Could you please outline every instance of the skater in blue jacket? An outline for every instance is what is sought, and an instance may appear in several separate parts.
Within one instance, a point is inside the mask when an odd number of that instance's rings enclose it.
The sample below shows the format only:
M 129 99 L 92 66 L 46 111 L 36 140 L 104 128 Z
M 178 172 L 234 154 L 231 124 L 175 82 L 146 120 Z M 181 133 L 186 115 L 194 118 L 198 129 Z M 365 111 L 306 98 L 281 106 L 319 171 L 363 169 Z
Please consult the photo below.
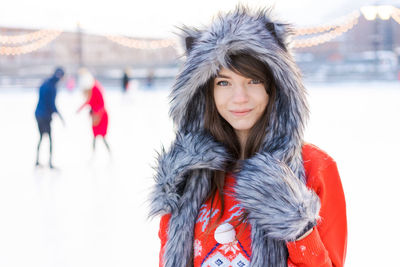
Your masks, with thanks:
M 54 168 L 52 161 L 52 147 L 51 126 L 52 114 L 56 112 L 64 124 L 64 121 L 56 106 L 57 84 L 64 76 L 64 70 L 61 68 L 56 68 L 54 74 L 49 78 L 45 80 L 39 89 L 39 98 L 37 106 L 35 111 L 35 115 L 37 122 L 40 135 L 39 142 L 37 147 L 36 166 L 40 166 L 39 159 L 39 153 L 40 147 L 42 140 L 43 135 L 47 134 L 49 138 L 50 147 L 49 167 Z

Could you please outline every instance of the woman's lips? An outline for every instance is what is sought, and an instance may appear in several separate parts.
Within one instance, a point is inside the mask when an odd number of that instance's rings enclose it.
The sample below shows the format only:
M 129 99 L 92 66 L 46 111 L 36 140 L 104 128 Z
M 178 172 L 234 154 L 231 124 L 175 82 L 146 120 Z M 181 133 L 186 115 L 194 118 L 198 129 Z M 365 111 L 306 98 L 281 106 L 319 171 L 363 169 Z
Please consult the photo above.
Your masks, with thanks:
M 242 109 L 238 110 L 232 110 L 230 111 L 233 115 L 238 116 L 244 116 L 251 112 L 252 109 Z

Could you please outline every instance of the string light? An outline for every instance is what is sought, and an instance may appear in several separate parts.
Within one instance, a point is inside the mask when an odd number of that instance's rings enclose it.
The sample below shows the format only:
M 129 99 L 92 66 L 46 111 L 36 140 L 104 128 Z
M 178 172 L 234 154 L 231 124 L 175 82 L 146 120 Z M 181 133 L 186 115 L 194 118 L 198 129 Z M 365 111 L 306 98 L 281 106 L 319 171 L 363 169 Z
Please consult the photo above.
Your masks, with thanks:
M 15 44 L 26 43 L 34 41 L 45 37 L 46 36 L 50 35 L 55 32 L 54 31 L 48 30 L 40 30 L 33 32 L 14 36 L 0 35 L 0 43 L 5 44 Z
M 314 34 L 326 32 L 337 28 L 346 24 L 350 21 L 354 19 L 355 16 L 360 13 L 357 11 L 355 11 L 345 16 L 341 19 L 337 19 L 336 21 L 344 21 L 341 23 L 337 23 L 329 25 L 320 26 L 303 28 L 297 28 L 295 31 L 295 36 L 309 35 Z
M 389 5 L 380 5 L 382 6 L 378 6 L 377 11 L 378 9 L 378 14 L 379 18 L 383 20 L 389 20 L 393 12 L 394 7 Z
M 106 38 L 111 41 L 116 43 L 130 48 L 139 49 L 152 49 L 150 50 L 165 48 L 170 47 L 174 47 L 176 44 L 176 42 L 172 40 L 164 39 L 166 40 L 146 40 L 134 39 L 121 36 L 113 36 L 107 35 Z
M 0 46 L 0 55 L 16 55 L 29 53 L 37 50 L 41 48 L 49 43 L 58 37 L 61 33 L 61 31 L 52 31 L 52 33 L 46 36 L 35 42 L 29 44 L 18 46 Z
M 358 12 L 353 13 L 350 21 L 346 22 L 345 24 L 338 26 L 334 29 L 333 30 L 326 33 L 321 34 L 317 36 L 301 39 L 294 40 L 293 44 L 291 45 L 295 48 L 299 48 L 310 47 L 322 44 L 332 40 L 333 39 L 341 35 L 354 27 L 358 22 L 358 20 L 360 16 L 360 12 L 356 11 Z
M 360 11 L 355 11 L 343 17 L 345 18 L 344 22 L 330 25 L 321 26 L 305 28 L 300 28 L 295 30 L 295 36 L 311 35 L 320 33 L 324 33 L 317 36 L 301 39 L 294 40 L 293 44 L 292 46 L 296 48 L 307 47 L 318 45 L 330 41 L 335 38 L 346 32 L 355 26 L 358 22 L 360 15 Z M 111 41 L 116 43 L 130 48 L 141 49 L 157 49 L 169 47 L 171 46 L 177 48 L 177 43 L 172 40 L 155 40 L 151 41 L 136 39 L 129 38 L 121 36 L 111 36 L 109 35 L 105 37 Z M 400 21 L 400 15 L 399 18 Z
M 298 48 L 311 47 L 328 42 L 353 28 L 358 22 L 360 15 L 360 11 L 355 11 L 343 17 L 347 19 L 342 23 L 304 28 L 299 28 L 295 30 L 295 36 L 301 36 L 318 34 L 320 35 L 294 40 L 291 47 Z M 40 30 L 30 33 L 14 36 L 0 35 L 0 44 L 11 44 L 13 45 L 34 42 L 29 44 L 17 46 L 0 46 L 0 55 L 16 55 L 29 53 L 39 49 L 57 38 L 61 33 L 61 31 L 47 30 Z M 178 45 L 176 41 L 170 39 L 158 40 L 150 40 L 136 39 L 120 36 L 115 36 L 107 35 L 106 38 L 111 41 L 130 48 L 152 50 L 170 47 L 177 48 Z M 389 17 L 392 17 L 400 25 L 400 9 L 391 6 L 381 12 L 385 11 Z
M 392 12 L 391 16 L 399 25 L 400 23 L 400 9 L 396 8 L 394 8 L 393 12 Z

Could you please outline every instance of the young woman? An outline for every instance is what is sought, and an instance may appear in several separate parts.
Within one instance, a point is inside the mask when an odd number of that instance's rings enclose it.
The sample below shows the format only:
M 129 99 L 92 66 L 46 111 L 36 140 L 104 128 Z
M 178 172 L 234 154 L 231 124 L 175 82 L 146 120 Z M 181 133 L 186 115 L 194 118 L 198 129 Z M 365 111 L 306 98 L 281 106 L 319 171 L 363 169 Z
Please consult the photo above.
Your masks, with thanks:
M 203 30 L 184 28 L 188 57 L 172 90 L 170 113 L 177 128 L 176 138 L 168 152 L 164 151 L 159 155 L 155 186 L 152 194 L 150 215 L 162 215 L 159 234 L 161 240 L 160 265 L 165 267 L 236 266 L 262 267 L 267 266 L 343 266 L 346 252 L 347 232 L 345 199 L 335 161 L 316 146 L 303 142 L 303 131 L 308 115 L 305 92 L 298 70 L 289 52 L 286 40 L 290 30 L 289 26 L 272 20 L 269 11 L 253 11 L 240 7 L 234 11 L 218 18 L 210 27 Z
M 92 119 L 93 141 L 93 151 L 95 150 L 96 144 L 96 139 L 99 135 L 101 137 L 108 151 L 110 152 L 110 148 L 108 142 L 106 141 L 106 137 L 108 126 L 108 114 L 105 106 L 103 94 L 103 89 L 100 83 L 96 80 L 94 78 L 89 71 L 85 69 L 81 69 L 79 75 L 79 85 L 83 92 L 86 98 L 85 102 L 82 105 L 78 110 L 79 113 L 87 104 L 91 108 L 90 113 Z

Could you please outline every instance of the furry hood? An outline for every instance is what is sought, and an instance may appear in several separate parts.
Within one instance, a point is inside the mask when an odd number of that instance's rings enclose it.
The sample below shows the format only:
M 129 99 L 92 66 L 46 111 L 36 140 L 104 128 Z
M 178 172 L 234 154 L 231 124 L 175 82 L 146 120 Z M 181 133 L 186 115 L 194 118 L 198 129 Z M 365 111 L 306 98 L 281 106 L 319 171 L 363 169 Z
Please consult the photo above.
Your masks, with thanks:
M 267 128 L 266 146 L 272 151 L 281 149 L 288 150 L 287 146 L 294 142 L 298 147 L 303 137 L 303 129 L 308 116 L 308 110 L 305 98 L 305 92 L 298 69 L 288 49 L 288 39 L 292 29 L 288 24 L 284 24 L 272 19 L 271 10 L 252 11 L 239 6 L 236 10 L 226 15 L 219 15 L 209 28 L 199 29 L 184 27 L 182 37 L 185 41 L 187 49 L 187 58 L 182 69 L 177 78 L 172 90 L 170 114 L 178 129 L 185 131 L 200 131 L 203 127 L 203 117 L 205 107 L 204 86 L 209 79 L 216 76 L 221 66 L 227 67 L 228 56 L 239 53 L 245 53 L 250 54 L 266 64 L 270 68 L 277 91 L 277 99 L 269 130 Z M 194 114 L 189 112 L 195 110 Z
M 211 170 L 225 170 L 225 164 L 230 158 L 224 147 L 204 132 L 205 85 L 209 79 L 215 77 L 221 67 L 228 67 L 229 56 L 240 53 L 250 54 L 270 67 L 277 93 L 273 109 L 265 139 L 259 153 L 243 162 L 241 170 L 235 175 L 237 180 L 235 187 L 236 197 L 248 212 L 248 220 L 252 228 L 252 253 L 251 266 L 286 266 L 287 256 L 285 241 L 294 240 L 304 229 L 317 221 L 320 206 L 318 197 L 305 186 L 304 170 L 302 158 L 303 132 L 308 113 L 305 93 L 300 74 L 288 49 L 288 38 L 291 31 L 290 26 L 272 19 L 270 10 L 253 11 L 243 7 L 239 7 L 231 13 L 217 16 L 211 26 L 201 29 L 184 27 L 182 36 L 187 48 L 186 60 L 172 89 L 170 114 L 177 129 L 177 136 L 169 151 L 162 151 L 159 156 L 154 188 L 151 197 L 151 215 L 171 213 L 168 233 L 169 239 L 165 247 L 164 260 L 164 267 L 187 266 L 191 254 L 193 241 L 193 231 L 199 208 L 204 201 L 210 189 Z

